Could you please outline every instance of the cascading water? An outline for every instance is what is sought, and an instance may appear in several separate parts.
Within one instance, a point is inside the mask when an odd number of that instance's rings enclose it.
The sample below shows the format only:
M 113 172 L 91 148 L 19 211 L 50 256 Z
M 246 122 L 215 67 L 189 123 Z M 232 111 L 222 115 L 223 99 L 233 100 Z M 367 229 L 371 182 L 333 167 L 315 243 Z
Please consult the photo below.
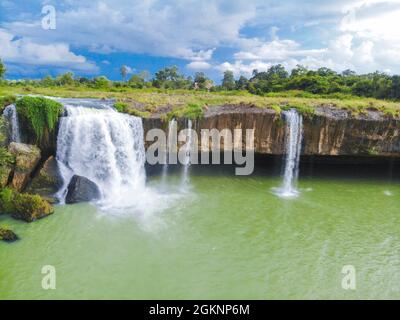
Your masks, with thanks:
M 189 170 L 191 163 L 191 153 L 193 141 L 192 132 L 192 123 L 191 119 L 187 119 L 187 139 L 185 147 L 185 154 L 183 166 L 182 177 L 182 181 L 181 185 L 185 190 L 189 182 Z
M 7 119 L 10 124 L 10 138 L 11 142 L 21 142 L 20 131 L 19 125 L 18 114 L 16 108 L 16 107 L 13 103 L 5 108 L 3 112 L 3 116 Z
M 65 195 L 67 186 L 72 176 L 77 175 L 87 178 L 97 185 L 102 195 L 100 203 L 104 205 L 111 205 L 123 206 L 124 202 L 133 198 L 145 189 L 145 155 L 142 120 L 139 118 L 117 112 L 109 106 L 102 104 L 98 104 L 93 107 L 87 107 L 80 105 L 72 105 L 65 103 L 64 108 L 67 115 L 61 118 L 57 142 L 57 159 L 61 165 L 61 172 L 64 179 L 64 187 L 59 193 L 61 200 Z
M 171 162 L 172 153 L 177 151 L 172 147 L 176 144 L 176 137 L 177 123 L 175 119 L 171 119 L 173 120 L 169 121 L 168 130 L 167 142 L 166 151 L 166 162 L 163 166 L 162 177 L 162 183 L 165 184 L 168 173 L 168 167 Z
M 283 186 L 276 191 L 279 196 L 287 198 L 296 197 L 299 193 L 297 189 L 297 182 L 299 171 L 299 164 L 301 152 L 302 138 L 303 132 L 302 117 L 296 110 L 292 109 L 291 110 L 283 112 L 285 118 L 287 122 L 286 141 L 286 154 L 284 174 Z

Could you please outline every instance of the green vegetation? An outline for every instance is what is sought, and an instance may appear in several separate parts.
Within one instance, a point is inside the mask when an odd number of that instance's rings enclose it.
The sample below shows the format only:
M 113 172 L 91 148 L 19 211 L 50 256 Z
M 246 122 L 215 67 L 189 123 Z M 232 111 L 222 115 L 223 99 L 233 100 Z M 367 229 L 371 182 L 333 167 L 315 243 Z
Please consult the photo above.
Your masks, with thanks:
M 3 167 L 7 166 L 12 165 L 15 163 L 15 157 L 4 147 L 0 147 L 0 168 Z
M 53 213 L 54 209 L 48 202 L 38 195 L 34 195 L 25 193 L 17 193 L 12 189 L 8 188 L 4 188 L 0 190 L 0 213 L 11 214 L 13 218 L 31 222 L 44 217 L 48 215 Z
M 170 120 L 174 118 L 185 118 L 194 120 L 202 117 L 203 115 L 203 107 L 198 104 L 190 103 L 183 107 L 174 109 L 174 110 L 167 113 L 167 119 Z
M 5 96 L 0 96 L 0 113 L 2 113 L 5 107 L 11 104 L 15 103 L 16 99 L 17 98 L 13 95 L 9 95 Z
M 148 118 L 151 115 L 150 112 L 144 111 L 139 110 L 131 106 L 127 103 L 118 101 L 114 105 L 114 107 L 118 112 L 125 113 L 135 116 L 144 118 Z
M 51 132 L 54 128 L 57 122 L 58 118 L 62 111 L 62 105 L 55 101 L 41 97 L 35 97 L 27 96 L 18 100 L 16 104 L 18 115 L 28 121 L 29 125 L 33 128 L 37 141 L 40 140 L 45 130 Z
M 2 79 L 6 71 L 6 69 L 3 63 L 2 62 L 1 58 L 0 60 L 0 79 Z
M 15 210 L 14 200 L 14 196 L 15 192 L 12 189 L 8 188 L 4 188 L 0 190 L 0 212 L 3 213 L 8 214 L 12 214 Z
M 380 72 L 364 75 L 358 75 L 349 70 L 339 73 L 326 68 L 321 68 L 315 71 L 299 66 L 288 73 L 282 65 L 277 65 L 264 72 L 254 70 L 252 78 L 241 76 L 236 81 L 232 71 L 225 71 L 221 85 L 216 85 L 202 72 L 195 73 L 194 78 L 183 76 L 175 66 L 159 70 L 151 80 L 147 70 L 134 74 L 127 81 L 128 69 L 122 67 L 120 71 L 124 81 L 111 81 L 102 76 L 91 79 L 83 77 L 76 77 L 71 73 L 62 74 L 54 78 L 48 76 L 41 80 L 3 81 L 0 87 L 0 95 L 30 94 L 78 98 L 117 99 L 116 107 L 118 111 L 141 117 L 148 117 L 152 114 L 160 112 L 162 108 L 178 115 L 188 114 L 191 118 L 201 116 L 201 112 L 191 110 L 190 104 L 209 107 L 226 104 L 235 105 L 250 105 L 262 108 L 271 108 L 277 112 L 289 108 L 295 108 L 302 112 L 309 114 L 314 112 L 317 106 L 330 106 L 347 110 L 353 114 L 365 113 L 368 109 L 380 111 L 391 117 L 400 116 L 400 76 L 391 76 Z M 122 102 L 126 105 L 117 105 Z

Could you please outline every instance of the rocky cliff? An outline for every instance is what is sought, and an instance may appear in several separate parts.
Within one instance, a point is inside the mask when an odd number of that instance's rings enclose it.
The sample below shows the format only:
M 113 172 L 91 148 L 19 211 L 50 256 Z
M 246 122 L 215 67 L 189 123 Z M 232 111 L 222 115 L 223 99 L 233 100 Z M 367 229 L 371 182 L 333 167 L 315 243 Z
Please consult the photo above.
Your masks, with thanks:
M 385 156 L 400 157 L 400 119 L 389 117 L 378 111 L 368 111 L 363 114 L 354 115 L 346 110 L 342 110 L 328 106 L 317 108 L 314 114 L 303 114 L 303 125 L 304 129 L 302 155 L 320 155 Z M 209 107 L 204 113 L 204 117 L 194 121 L 194 128 L 197 132 L 199 137 L 201 129 L 243 129 L 243 144 L 245 136 L 245 129 L 254 129 L 254 148 L 256 153 L 276 155 L 285 154 L 285 132 L 286 128 L 284 116 L 271 109 L 265 109 L 249 106 L 237 106 L 225 105 L 217 107 Z M 143 120 L 145 135 L 151 128 L 161 128 L 167 132 L 168 125 L 163 114 L 156 114 L 151 117 Z M 181 119 L 177 121 L 179 129 L 186 128 L 186 122 Z M 223 152 L 223 139 L 222 138 L 221 148 Z

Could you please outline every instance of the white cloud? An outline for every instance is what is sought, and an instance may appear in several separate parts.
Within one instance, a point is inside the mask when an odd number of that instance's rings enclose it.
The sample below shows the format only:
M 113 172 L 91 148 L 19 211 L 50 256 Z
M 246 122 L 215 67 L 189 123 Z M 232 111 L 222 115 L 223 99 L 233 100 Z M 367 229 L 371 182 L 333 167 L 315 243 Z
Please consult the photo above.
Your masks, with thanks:
M 206 70 L 211 68 L 211 64 L 205 61 L 193 61 L 186 65 L 186 66 L 188 69 L 193 70 Z
M 252 69 L 263 70 L 272 64 L 281 63 L 290 69 L 298 63 L 314 68 L 325 66 L 339 71 L 348 68 L 361 72 L 369 72 L 378 69 L 400 73 L 400 0 L 343 0 L 329 1 L 303 0 L 300 6 L 297 0 L 278 1 L 256 0 L 202 0 L 167 0 L 128 1 L 124 0 L 102 1 L 94 0 L 90 1 L 64 0 L 57 3 L 57 30 L 48 32 L 41 29 L 40 21 L 24 19 L 2 24 L 5 33 L 23 36 L 22 40 L 10 41 L 0 47 L 0 56 L 8 50 L 8 57 L 21 62 L 25 53 L 31 62 L 61 64 L 88 69 L 95 67 L 83 57 L 72 52 L 69 47 L 87 49 L 93 52 L 107 54 L 113 52 L 131 53 L 184 59 L 188 61 L 187 68 L 191 70 L 206 70 L 212 68 L 222 71 L 229 67 L 237 74 L 251 74 Z M 216 62 L 214 56 L 221 47 L 227 48 L 237 53 L 227 56 Z M 252 33 L 252 28 L 258 31 Z
M 90 62 L 83 56 L 77 55 L 70 51 L 69 47 L 66 43 L 43 44 L 39 44 L 25 38 L 17 38 L 12 34 L 3 29 L 0 29 L 0 56 L 7 62 L 41 66 L 68 67 L 71 69 L 88 72 L 93 72 L 97 70 L 96 65 Z
M 247 64 L 243 63 L 243 61 L 236 61 L 233 63 L 225 62 L 215 67 L 218 70 L 222 73 L 226 71 L 232 71 L 237 78 L 240 75 L 244 75 L 248 77 L 252 75 L 253 70 L 258 70 L 259 72 L 266 71 L 270 68 L 272 64 L 270 63 L 265 62 L 261 61 L 252 61 L 251 63 Z

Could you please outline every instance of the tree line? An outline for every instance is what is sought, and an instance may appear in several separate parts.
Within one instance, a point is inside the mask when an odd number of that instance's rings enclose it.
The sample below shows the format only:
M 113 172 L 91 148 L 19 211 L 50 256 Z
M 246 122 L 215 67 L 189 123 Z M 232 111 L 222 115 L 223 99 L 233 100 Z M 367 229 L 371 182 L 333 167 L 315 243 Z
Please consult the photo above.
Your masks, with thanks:
M 144 71 L 129 75 L 127 66 L 122 66 L 120 70 L 122 81 L 112 81 L 103 76 L 91 78 L 83 77 L 75 77 L 73 73 L 69 72 L 61 74 L 56 77 L 47 76 L 39 80 L 5 81 L 10 85 L 26 85 L 50 87 L 55 86 L 84 86 L 101 89 L 112 88 L 134 88 L 138 89 L 147 88 L 176 89 L 218 91 L 230 91 L 237 90 L 248 91 L 253 94 L 262 95 L 293 90 L 299 90 L 309 93 L 323 95 L 338 94 L 396 100 L 400 100 L 400 76 L 387 74 L 379 71 L 372 73 L 360 75 L 350 69 L 339 73 L 328 68 L 320 68 L 316 70 L 310 70 L 300 64 L 289 73 L 281 64 L 271 66 L 267 71 L 254 70 L 251 77 L 247 78 L 243 75 L 235 79 L 233 71 L 225 71 L 221 83 L 217 85 L 203 72 L 198 72 L 191 76 L 184 76 L 176 66 L 166 67 L 156 72 L 153 78 L 148 71 Z M 0 78 L 4 77 L 5 67 L 0 61 Z

